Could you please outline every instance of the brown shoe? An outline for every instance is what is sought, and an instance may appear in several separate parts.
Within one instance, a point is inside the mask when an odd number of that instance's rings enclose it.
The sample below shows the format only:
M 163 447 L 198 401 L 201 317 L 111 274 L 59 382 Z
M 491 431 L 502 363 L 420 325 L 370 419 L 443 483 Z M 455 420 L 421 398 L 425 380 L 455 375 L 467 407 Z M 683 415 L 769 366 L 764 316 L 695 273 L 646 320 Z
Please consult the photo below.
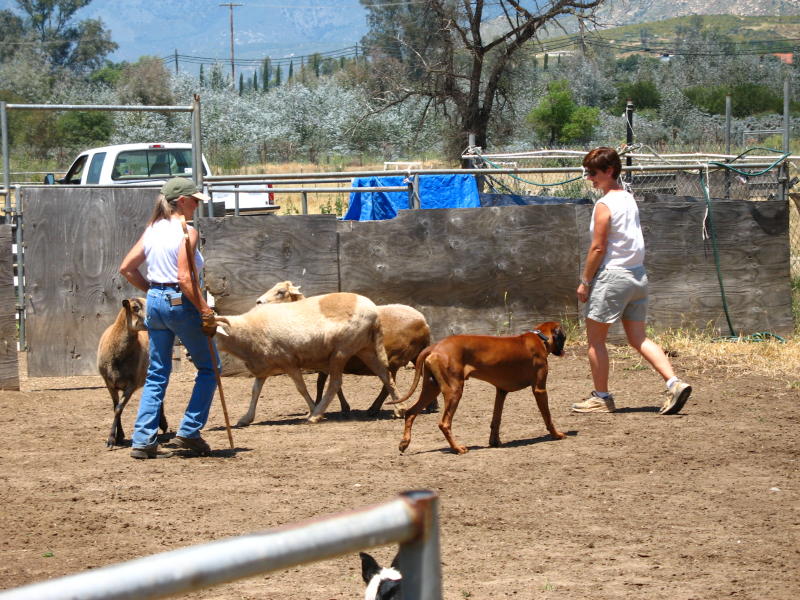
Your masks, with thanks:
M 175 439 L 179 447 L 187 449 L 199 456 L 209 456 L 211 453 L 211 449 L 208 443 L 200 436 L 192 438 L 187 438 L 177 435 Z
M 157 445 L 143 448 L 135 447 L 131 449 L 131 457 L 137 459 L 148 459 L 167 458 L 173 455 L 173 452 L 169 451 L 160 451 Z

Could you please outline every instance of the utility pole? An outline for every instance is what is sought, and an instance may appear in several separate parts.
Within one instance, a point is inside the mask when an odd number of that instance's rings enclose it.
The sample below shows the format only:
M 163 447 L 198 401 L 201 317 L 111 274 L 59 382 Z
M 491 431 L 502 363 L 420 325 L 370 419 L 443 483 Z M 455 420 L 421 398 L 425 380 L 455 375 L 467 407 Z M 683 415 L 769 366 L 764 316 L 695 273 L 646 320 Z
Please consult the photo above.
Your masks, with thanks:
M 234 51 L 234 35 L 233 12 L 234 7 L 240 7 L 244 5 L 230 2 L 228 3 L 222 3 L 218 6 L 228 6 L 230 13 L 230 51 L 231 73 L 231 85 L 235 90 L 235 74 Z

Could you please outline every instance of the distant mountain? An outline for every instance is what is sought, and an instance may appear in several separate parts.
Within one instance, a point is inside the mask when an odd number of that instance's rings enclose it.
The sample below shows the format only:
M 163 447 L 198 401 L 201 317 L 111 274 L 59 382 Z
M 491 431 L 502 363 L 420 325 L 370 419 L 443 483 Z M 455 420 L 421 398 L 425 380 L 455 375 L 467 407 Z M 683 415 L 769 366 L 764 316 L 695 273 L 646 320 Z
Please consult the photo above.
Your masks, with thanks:
M 775 17 L 788 16 L 800 16 L 800 0 L 619 0 L 609 0 L 597 11 L 598 29 L 660 21 L 672 18 L 696 15 L 733 15 L 742 17 L 771 16 Z M 579 29 L 577 20 L 572 17 L 565 17 L 560 22 L 561 27 L 551 27 L 539 38 L 557 37 L 563 35 L 565 30 L 569 33 L 575 33 Z M 481 27 L 485 36 L 497 35 L 508 29 L 505 18 L 499 17 Z M 595 27 L 587 25 L 587 30 Z
M 634 0 L 613 0 L 604 6 L 599 15 L 601 22 L 607 26 L 615 26 L 648 22 L 683 16 L 698 15 L 717 15 L 728 14 L 745 17 L 758 16 L 800 16 L 800 0 Z

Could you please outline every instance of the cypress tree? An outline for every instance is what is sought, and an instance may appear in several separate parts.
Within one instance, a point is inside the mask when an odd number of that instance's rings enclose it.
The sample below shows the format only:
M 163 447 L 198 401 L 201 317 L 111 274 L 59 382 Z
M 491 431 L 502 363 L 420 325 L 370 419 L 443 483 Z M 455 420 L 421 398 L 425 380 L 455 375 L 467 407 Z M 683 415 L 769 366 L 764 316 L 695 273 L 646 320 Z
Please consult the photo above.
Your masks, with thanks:
M 280 64 L 276 66 L 275 72 L 275 76 L 274 83 L 275 87 L 279 87 L 281 85 L 282 81 L 282 70 Z
M 202 88 L 205 85 L 204 74 L 203 64 L 200 65 L 199 76 L 199 83 Z
M 293 77 L 293 61 L 290 61 L 289 69 L 287 77 L 287 83 L 291 81 Z
M 252 84 L 252 88 L 254 92 L 258 92 L 259 91 L 258 80 L 258 75 L 257 71 L 254 71 L 253 76 Z
M 244 84 L 243 73 L 240 73 L 239 82 L 239 93 L 240 97 L 243 93 L 244 89 Z
M 268 91 L 270 81 L 272 76 L 272 72 L 271 61 L 269 57 L 263 58 L 262 67 L 262 72 L 263 90 L 264 92 Z

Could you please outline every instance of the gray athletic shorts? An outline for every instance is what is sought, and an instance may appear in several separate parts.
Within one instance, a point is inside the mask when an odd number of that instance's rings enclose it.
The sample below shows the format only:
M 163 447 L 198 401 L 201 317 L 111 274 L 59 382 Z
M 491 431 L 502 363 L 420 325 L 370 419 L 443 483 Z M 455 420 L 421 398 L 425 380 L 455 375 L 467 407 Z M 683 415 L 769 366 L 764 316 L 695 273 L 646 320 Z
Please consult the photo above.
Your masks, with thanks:
M 644 266 L 630 269 L 612 267 L 600 270 L 592 283 L 587 308 L 586 317 L 595 321 L 603 323 L 616 323 L 620 318 L 631 321 L 646 321 L 648 300 L 648 280 Z

